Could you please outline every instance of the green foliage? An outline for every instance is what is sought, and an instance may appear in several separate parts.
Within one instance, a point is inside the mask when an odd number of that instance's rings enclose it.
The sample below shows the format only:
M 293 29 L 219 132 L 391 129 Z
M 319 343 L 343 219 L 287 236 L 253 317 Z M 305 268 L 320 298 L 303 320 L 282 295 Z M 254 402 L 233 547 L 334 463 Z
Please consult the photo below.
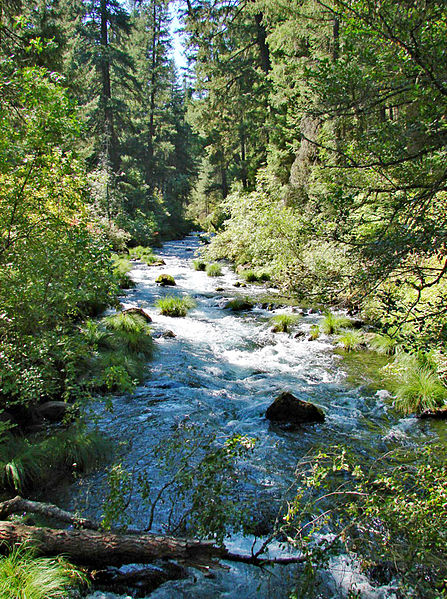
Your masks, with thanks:
M 217 263 L 210 263 L 212 264 L 207 264 L 205 269 L 208 276 L 213 277 L 217 277 L 222 275 L 222 271 L 221 266 Z
M 160 309 L 161 313 L 166 316 L 177 317 L 184 317 L 188 312 L 191 309 L 197 304 L 195 302 L 191 297 L 187 296 L 181 297 L 168 295 L 168 296 L 161 298 L 156 302 L 156 306 Z
M 135 283 L 128 274 L 131 270 L 132 266 L 130 262 L 126 256 L 114 254 L 112 255 L 113 265 L 113 271 L 118 280 L 118 284 L 120 288 L 125 289 L 130 289 L 135 287 Z
M 327 312 L 324 317 L 319 326 L 322 333 L 330 335 L 340 333 L 341 329 L 350 327 L 352 324 L 349 318 L 341 315 L 337 315 L 331 312 Z
M 372 349 L 378 353 L 388 355 L 392 355 L 396 352 L 397 348 L 397 342 L 395 338 L 387 334 L 376 333 L 369 343 Z
M 421 448 L 416 459 L 413 451 L 389 452 L 379 458 L 360 465 L 358 454 L 352 455 L 340 447 L 319 452 L 315 457 L 301 460 L 296 471 L 295 499 L 289 502 L 280 530 L 296 547 L 305 552 L 314 568 L 331 552 L 354 552 L 363 559 L 365 567 L 389 565 L 391 576 L 399 581 L 400 591 L 405 597 L 410 593 L 419 599 L 439 599 L 445 595 L 445 578 L 447 574 L 444 556 L 447 525 L 445 448 L 440 445 Z M 321 552 L 321 547 L 313 545 L 311 533 L 316 530 L 325 530 L 329 525 L 335 533 L 334 540 Z
M 250 310 L 252 309 L 254 305 L 252 301 L 248 298 L 237 297 L 227 302 L 223 308 L 228 309 L 234 312 Z
M 251 525 L 246 503 L 242 499 L 238 499 L 235 491 L 246 477 L 243 467 L 244 458 L 252 452 L 255 446 L 255 439 L 239 435 L 224 439 L 217 436 L 205 434 L 199 427 L 182 423 L 174 432 L 170 439 L 161 443 L 147 459 L 156 460 L 165 481 L 158 494 L 152 489 L 149 477 L 143 472 L 137 477 L 142 497 L 148 506 L 148 518 L 147 529 L 152 530 L 156 510 L 161 509 L 164 516 L 164 525 L 168 530 L 183 534 L 191 534 L 199 537 L 212 538 L 219 543 L 232 532 L 241 530 L 247 532 Z
M 0 445 L 0 488 L 21 492 L 41 486 L 45 484 L 49 484 L 62 475 L 87 472 L 105 460 L 110 453 L 110 445 L 102 436 L 93 432 L 87 432 L 81 428 L 75 428 L 65 432 L 60 432 L 42 440 L 31 440 L 11 435 L 3 439 Z
M 310 329 L 309 339 L 311 340 L 315 340 L 318 339 L 321 333 L 320 331 L 320 327 L 317 325 L 312 325 Z
M 366 347 L 366 342 L 364 334 L 362 331 L 349 329 L 344 330 L 342 329 L 336 339 L 338 344 L 342 346 L 345 351 L 356 351 Z
M 125 352 L 132 354 L 141 354 L 146 358 L 151 358 L 153 351 L 153 343 L 151 333 L 151 329 L 141 315 L 122 312 L 104 319 L 106 329 L 112 332 L 116 346 Z
M 240 274 L 247 282 L 264 282 L 269 281 L 271 277 L 267 271 L 242 270 Z
M 8 556 L 0 558 L 0 599 L 62 599 L 68 597 L 71 591 L 81 586 L 87 585 L 87 576 L 74 566 L 62 558 L 49 558 L 37 557 L 34 552 L 21 546 L 14 548 Z
M 285 314 L 281 314 L 275 316 L 270 319 L 270 322 L 273 326 L 273 332 L 281 332 L 288 333 L 295 326 L 296 326 L 300 319 L 300 315 Z
M 447 388 L 441 380 L 438 371 L 439 354 L 420 351 L 412 354 L 401 352 L 397 353 L 394 362 L 387 368 L 395 377 L 396 398 L 394 407 L 405 413 L 420 413 L 426 410 L 435 410 L 447 403 Z
M 194 270 L 199 271 L 205 271 L 207 266 L 206 262 L 200 259 L 194 259 L 192 265 L 193 263 L 193 266 Z
M 138 246 L 129 250 L 129 254 L 131 258 L 136 258 L 148 264 L 152 264 L 158 261 L 160 259 L 155 255 L 153 254 L 153 250 L 149 247 Z

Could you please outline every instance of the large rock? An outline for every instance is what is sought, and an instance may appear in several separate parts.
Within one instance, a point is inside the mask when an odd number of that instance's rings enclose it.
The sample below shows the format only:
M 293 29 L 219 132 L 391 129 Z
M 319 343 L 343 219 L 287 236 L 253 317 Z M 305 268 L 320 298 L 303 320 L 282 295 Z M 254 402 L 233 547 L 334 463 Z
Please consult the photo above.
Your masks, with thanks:
M 62 420 L 66 415 L 70 407 L 70 405 L 65 402 L 61 401 L 49 401 L 42 404 L 38 405 L 35 409 L 37 416 L 42 419 L 47 420 L 51 422 L 58 422 Z
M 158 276 L 155 282 L 161 286 L 175 286 L 176 284 L 175 280 L 174 280 L 173 276 L 165 273 L 163 273 Z
M 297 424 L 312 422 L 322 422 L 326 419 L 324 413 L 320 408 L 309 402 L 297 398 L 289 392 L 282 392 L 269 407 L 266 412 L 266 417 L 270 420 L 278 422 L 283 422 Z

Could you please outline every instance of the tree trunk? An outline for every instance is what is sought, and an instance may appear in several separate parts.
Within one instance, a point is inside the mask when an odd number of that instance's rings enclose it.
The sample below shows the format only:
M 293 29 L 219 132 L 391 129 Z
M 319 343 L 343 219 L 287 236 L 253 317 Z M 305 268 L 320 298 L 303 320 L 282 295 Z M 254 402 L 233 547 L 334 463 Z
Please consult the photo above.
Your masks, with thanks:
M 265 558 L 256 554 L 246 555 L 234 553 L 222 546 L 215 545 L 213 541 L 192 539 L 182 539 L 137 531 L 130 533 L 125 533 L 91 530 L 72 529 L 65 530 L 31 526 L 0 520 L 0 552 L 6 553 L 14 546 L 24 543 L 35 548 L 39 555 L 48 556 L 63 555 L 74 562 L 92 567 L 116 566 L 132 563 L 150 563 L 156 560 L 172 559 L 181 561 L 197 567 L 209 565 L 215 559 L 220 559 L 257 565 L 277 563 L 281 564 L 302 563 L 302 556 L 291 557 Z M 76 516 L 53 505 L 30 501 L 18 497 L 0 504 L 0 517 L 6 517 L 11 514 L 28 512 L 41 514 L 79 526 L 97 527 L 96 523 Z

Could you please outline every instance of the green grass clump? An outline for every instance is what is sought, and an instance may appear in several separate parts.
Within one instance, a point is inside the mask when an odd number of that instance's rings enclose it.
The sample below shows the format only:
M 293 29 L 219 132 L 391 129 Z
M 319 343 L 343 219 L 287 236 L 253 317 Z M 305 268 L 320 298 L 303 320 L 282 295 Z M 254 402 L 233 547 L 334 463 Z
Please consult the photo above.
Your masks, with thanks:
M 128 273 L 132 270 L 132 266 L 128 258 L 124 256 L 116 254 L 112 254 L 113 266 L 113 272 L 118 282 L 119 287 L 123 289 L 129 289 L 135 287 L 135 283 L 130 277 Z
M 9 555 L 0 559 L 0 599 L 63 599 L 69 596 L 69 592 L 77 587 L 86 585 L 88 580 L 86 576 L 73 565 L 61 558 L 51 558 L 37 557 L 31 550 L 16 546 Z
M 199 271 L 205 271 L 207 266 L 206 262 L 200 259 L 194 259 L 192 263 L 194 270 Z
M 242 298 L 238 297 L 240 298 L 235 298 L 229 301 L 225 304 L 224 308 L 235 312 L 240 311 L 251 310 L 255 304 L 246 298 Z
M 153 342 L 150 328 L 142 316 L 135 314 L 131 314 L 124 312 L 105 318 L 106 328 L 113 334 L 114 340 L 114 345 L 118 348 L 132 354 L 141 354 L 146 358 L 151 358 L 153 351 Z
M 162 315 L 173 317 L 184 317 L 188 312 L 191 309 L 196 305 L 195 301 L 191 297 L 187 296 L 182 297 L 176 296 L 168 296 L 159 299 L 156 303 L 156 305 L 160 310 Z
M 309 340 L 313 341 L 319 338 L 320 334 L 320 327 L 317 325 L 312 325 L 310 329 L 309 336 Z
M 360 349 L 365 346 L 365 338 L 363 332 L 358 330 L 346 329 L 341 331 L 337 338 L 337 343 L 342 346 L 345 351 L 356 351 Z
M 58 474 L 77 472 L 87 472 L 106 459 L 107 455 L 110 451 L 109 442 L 95 432 L 87 432 L 79 429 L 61 432 L 46 439 L 34 442 L 22 437 L 7 436 L 0 446 L 0 488 L 20 492 L 46 484 L 57 478 Z
M 371 349 L 376 352 L 380 354 L 388 355 L 392 355 L 396 352 L 397 346 L 397 341 L 392 337 L 386 334 L 382 334 L 376 333 L 370 342 Z
M 248 282 L 265 282 L 270 280 L 271 278 L 269 273 L 265 271 L 256 271 L 249 269 L 250 270 L 245 270 L 240 273 L 243 278 Z
M 340 315 L 336 315 L 330 312 L 327 312 L 324 317 L 320 324 L 320 332 L 330 335 L 339 333 L 343 329 L 351 327 L 352 323 L 350 319 L 344 316 Z
M 148 247 L 140 246 L 135 247 L 128 251 L 131 258 L 139 259 L 147 264 L 152 264 L 159 261 L 159 257 L 153 254 L 152 248 Z
M 217 263 L 211 263 L 206 266 L 206 272 L 208 276 L 213 277 L 221 276 L 222 275 L 222 271 L 220 265 Z
M 273 332 L 282 332 L 286 333 L 297 324 L 300 319 L 300 315 L 284 314 L 280 314 L 271 318 L 270 322 L 273 326 Z
M 427 366 L 419 366 L 406 371 L 403 379 L 397 388 L 395 403 L 396 408 L 405 414 L 416 413 L 420 413 L 427 410 L 435 410 L 445 404 L 447 400 L 447 389 L 441 382 L 438 375 Z

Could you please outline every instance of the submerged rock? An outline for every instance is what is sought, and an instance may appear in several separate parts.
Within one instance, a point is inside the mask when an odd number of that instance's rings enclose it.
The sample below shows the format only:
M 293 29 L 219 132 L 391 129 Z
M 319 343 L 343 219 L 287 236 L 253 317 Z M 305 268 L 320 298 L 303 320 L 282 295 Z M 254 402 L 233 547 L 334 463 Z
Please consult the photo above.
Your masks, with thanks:
M 163 332 L 161 336 L 164 338 L 175 338 L 176 336 L 176 335 L 172 330 L 168 330 L 164 332 Z
M 428 410 L 424 411 L 418 415 L 418 417 L 424 419 L 429 418 L 442 420 L 446 420 L 447 418 L 447 406 L 445 406 L 432 410 Z
M 311 422 L 322 422 L 326 419 L 322 409 L 309 402 L 299 399 L 288 392 L 282 392 L 276 398 L 266 411 L 266 418 L 272 421 L 296 424 Z

